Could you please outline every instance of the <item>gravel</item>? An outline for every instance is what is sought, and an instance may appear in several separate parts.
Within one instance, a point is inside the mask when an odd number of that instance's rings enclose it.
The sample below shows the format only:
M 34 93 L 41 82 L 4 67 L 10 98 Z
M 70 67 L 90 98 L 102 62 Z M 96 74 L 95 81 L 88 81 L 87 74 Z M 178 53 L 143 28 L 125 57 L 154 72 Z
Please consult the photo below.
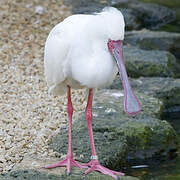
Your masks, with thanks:
M 66 105 L 66 97 L 52 97 L 48 95 L 47 88 L 44 77 L 43 64 L 43 53 L 45 41 L 49 32 L 53 27 L 56 24 L 72 13 L 69 8 L 63 5 L 62 1 L 48 0 L 45 1 L 37 0 L 28 1 L 24 0 L 0 0 L 0 20 L 1 24 L 0 29 L 0 173 L 9 171 L 26 156 L 34 155 L 38 157 L 55 157 L 57 154 L 50 149 L 48 149 L 48 143 L 52 137 L 57 134 L 62 126 L 67 124 Z M 85 90 L 72 91 L 73 97 L 72 98 L 75 110 L 74 116 L 75 120 L 79 113 L 84 109 L 86 101 Z

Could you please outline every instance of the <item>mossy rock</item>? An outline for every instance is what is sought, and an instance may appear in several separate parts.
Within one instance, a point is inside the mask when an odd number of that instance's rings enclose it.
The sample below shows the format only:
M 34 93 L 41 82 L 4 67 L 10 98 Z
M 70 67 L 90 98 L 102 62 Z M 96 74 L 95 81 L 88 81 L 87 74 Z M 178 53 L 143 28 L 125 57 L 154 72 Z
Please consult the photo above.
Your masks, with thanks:
M 114 90 L 101 90 L 96 93 L 93 109 L 93 130 L 97 153 L 102 164 L 112 169 L 118 170 L 127 164 L 128 160 L 146 160 L 150 158 L 168 157 L 171 152 L 175 152 L 177 148 L 177 138 L 176 133 L 172 127 L 168 122 L 157 119 L 156 116 L 161 110 L 161 103 L 157 99 L 141 94 L 137 94 L 143 106 L 143 110 L 137 116 L 133 117 L 128 116 L 124 113 L 122 91 Z M 90 160 L 91 152 L 89 142 L 88 132 L 84 114 L 84 113 L 73 124 L 73 151 L 77 160 L 83 162 L 87 162 Z M 67 133 L 67 129 L 62 129 L 58 135 L 54 138 L 50 144 L 50 148 L 66 155 L 68 138 Z
M 165 6 L 172 8 L 180 7 L 180 1 L 178 0 L 172 0 L 174 1 L 170 0 L 140 0 L 140 1 L 148 3 L 154 3 Z
M 126 65 L 127 71 L 130 77 L 135 77 L 135 78 L 143 76 L 144 77 L 180 77 L 180 65 L 174 56 L 170 53 L 166 51 L 150 50 L 145 50 L 139 49 L 135 47 L 124 47 L 124 57 Z
M 180 44 L 178 43 L 180 40 L 180 33 L 174 33 L 159 31 L 152 31 L 146 30 L 142 30 L 140 31 L 132 31 L 126 32 L 125 38 L 125 42 L 132 45 L 132 46 L 136 46 L 142 49 L 147 50 L 162 50 L 171 52 L 174 56 L 175 55 L 178 60 L 180 59 L 180 53 L 179 55 L 180 48 Z
M 64 0 L 67 6 L 71 5 L 73 14 L 81 13 L 85 14 L 95 12 L 99 12 L 103 7 L 108 6 L 113 6 L 121 10 L 125 18 L 126 25 L 126 29 L 135 29 L 144 28 L 144 27 L 152 29 L 156 29 L 174 20 L 175 18 L 175 12 L 169 8 L 152 3 L 143 3 L 137 0 L 110 0 L 106 1 L 90 0 L 75 0 L 77 1 L 69 0 Z M 132 11 L 132 13 L 130 12 L 128 11 Z
M 77 168 L 73 168 L 72 171 L 71 175 L 61 174 L 63 175 L 57 175 L 46 173 L 41 172 L 33 170 L 23 170 L 13 171 L 9 173 L 4 174 L 0 174 L 0 179 L 3 180 L 15 180 L 13 179 L 20 180 L 103 180 L 115 180 L 111 177 L 106 175 L 100 174 L 102 173 L 94 172 L 90 173 L 87 175 L 84 174 L 84 170 L 81 170 Z M 129 176 L 122 176 L 117 178 L 120 180 L 138 180 L 138 178 Z
M 143 93 L 149 96 L 152 96 L 160 100 L 162 104 L 161 109 L 161 111 L 158 117 L 160 117 L 162 119 L 168 116 L 176 116 L 180 110 L 180 79 L 167 78 L 161 77 L 140 77 L 142 78 L 134 79 L 130 79 L 130 82 L 133 88 L 134 89 L 140 93 Z M 117 77 L 114 81 L 111 86 L 110 86 L 106 88 L 113 89 L 118 89 L 122 90 L 123 89 L 121 81 L 119 77 Z

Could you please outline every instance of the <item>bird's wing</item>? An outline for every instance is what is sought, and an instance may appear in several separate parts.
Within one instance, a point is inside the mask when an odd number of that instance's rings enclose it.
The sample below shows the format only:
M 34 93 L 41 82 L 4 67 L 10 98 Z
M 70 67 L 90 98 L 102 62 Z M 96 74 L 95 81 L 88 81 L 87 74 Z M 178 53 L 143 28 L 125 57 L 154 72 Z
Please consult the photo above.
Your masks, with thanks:
M 45 45 L 44 60 L 45 75 L 48 86 L 50 86 L 53 84 L 57 84 L 63 81 L 64 80 L 66 75 L 65 76 L 64 68 L 66 57 L 67 50 L 68 48 L 66 42 L 62 39 L 64 38 L 59 38 L 57 35 L 53 35 L 49 37 L 48 38 Z
M 55 26 L 51 31 L 47 39 L 45 44 L 44 57 L 44 63 L 45 77 L 48 85 L 50 89 L 54 88 L 57 86 L 58 86 L 66 79 L 68 71 L 67 66 L 68 60 L 67 55 L 68 57 L 68 52 L 70 47 L 70 43 L 69 41 L 70 37 L 69 32 L 69 24 L 64 21 Z
M 68 64 L 69 63 L 69 56 L 74 39 L 76 39 L 77 35 L 80 36 L 80 32 L 86 21 L 87 17 L 86 15 L 74 15 L 67 18 L 62 22 L 56 25 L 51 31 L 47 39 L 45 44 L 44 57 L 44 61 L 45 77 L 48 85 L 51 90 L 50 91 L 58 86 L 58 91 L 60 90 L 63 84 L 63 82 L 71 73 L 71 69 Z
M 82 25 L 83 27 L 87 19 L 88 19 L 86 15 L 74 15 L 67 18 L 62 22 L 56 25 L 51 31 L 46 41 L 45 46 L 44 56 L 44 60 L 45 76 L 49 87 L 53 84 L 58 84 L 65 80 L 67 76 L 68 72 L 68 66 L 67 68 L 69 52 L 72 49 L 70 48 L 78 35 L 80 40 L 80 31 L 82 31 Z

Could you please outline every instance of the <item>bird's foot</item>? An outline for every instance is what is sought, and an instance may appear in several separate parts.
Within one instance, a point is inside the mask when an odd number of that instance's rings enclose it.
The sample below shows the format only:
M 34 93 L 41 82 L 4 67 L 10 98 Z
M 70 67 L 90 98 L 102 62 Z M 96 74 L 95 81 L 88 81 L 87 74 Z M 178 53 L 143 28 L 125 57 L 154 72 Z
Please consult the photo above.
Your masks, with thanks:
M 111 176 L 115 179 L 118 179 L 117 175 L 124 176 L 124 173 L 119 172 L 111 170 L 101 165 L 100 164 L 98 160 L 91 159 L 93 160 L 89 161 L 91 162 L 84 164 L 90 167 L 85 171 L 85 174 L 87 174 L 91 172 L 92 171 L 98 171 L 104 174 Z
M 66 166 L 67 170 L 67 173 L 69 176 L 71 169 L 72 166 L 80 168 L 88 168 L 88 166 L 79 164 L 78 162 L 74 160 L 73 156 L 71 156 L 67 155 L 65 159 L 57 163 L 50 165 L 45 166 L 45 168 L 49 169 L 59 167 L 60 167 L 64 166 L 62 167 Z

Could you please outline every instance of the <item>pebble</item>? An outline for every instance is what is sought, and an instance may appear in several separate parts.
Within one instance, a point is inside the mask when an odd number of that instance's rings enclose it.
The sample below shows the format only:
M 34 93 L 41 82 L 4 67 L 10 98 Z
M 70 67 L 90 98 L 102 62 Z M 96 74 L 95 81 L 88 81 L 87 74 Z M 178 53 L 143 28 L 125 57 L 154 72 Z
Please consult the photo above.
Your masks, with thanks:
M 45 8 L 43 6 L 37 5 L 39 6 L 35 6 L 35 13 L 39 14 L 43 14 L 45 12 Z

